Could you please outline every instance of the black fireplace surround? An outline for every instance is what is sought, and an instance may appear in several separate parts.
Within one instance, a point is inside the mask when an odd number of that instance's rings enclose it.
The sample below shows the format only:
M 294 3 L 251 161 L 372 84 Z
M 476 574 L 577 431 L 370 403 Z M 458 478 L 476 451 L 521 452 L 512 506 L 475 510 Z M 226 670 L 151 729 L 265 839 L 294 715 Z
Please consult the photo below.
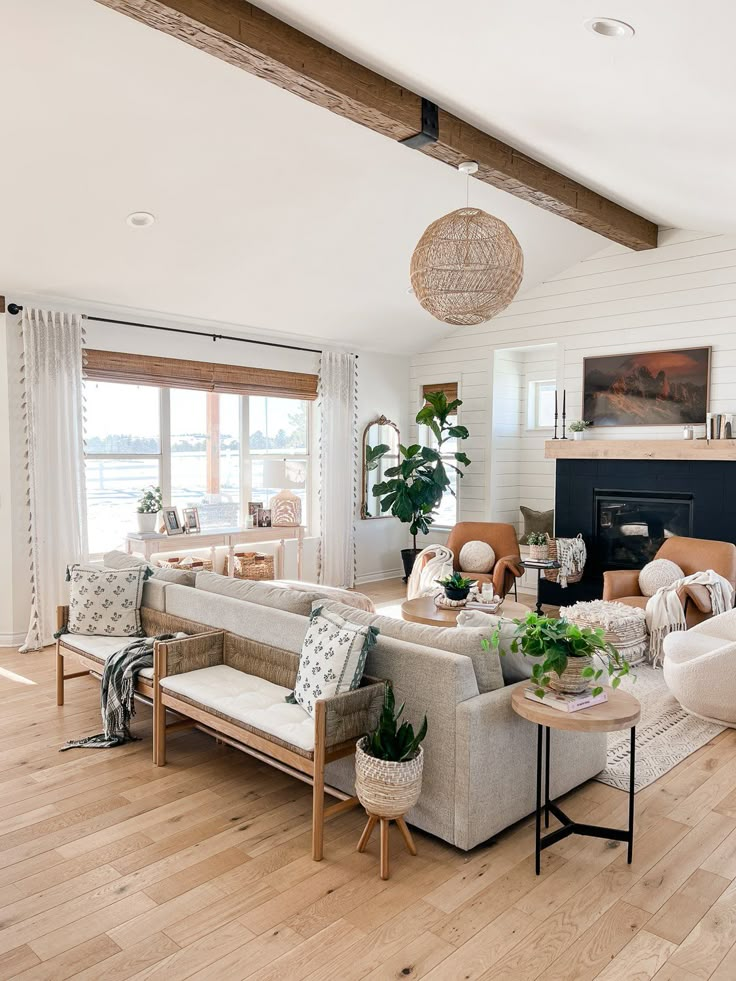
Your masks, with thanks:
M 560 537 L 573 537 L 580 531 L 586 542 L 588 558 L 582 581 L 563 590 L 556 584 L 543 580 L 540 586 L 540 598 L 544 603 L 569 605 L 577 601 L 602 597 L 602 573 L 608 569 L 640 568 L 650 560 L 665 538 L 674 535 L 736 542 L 736 461 L 600 460 L 561 459 L 556 461 L 555 534 Z

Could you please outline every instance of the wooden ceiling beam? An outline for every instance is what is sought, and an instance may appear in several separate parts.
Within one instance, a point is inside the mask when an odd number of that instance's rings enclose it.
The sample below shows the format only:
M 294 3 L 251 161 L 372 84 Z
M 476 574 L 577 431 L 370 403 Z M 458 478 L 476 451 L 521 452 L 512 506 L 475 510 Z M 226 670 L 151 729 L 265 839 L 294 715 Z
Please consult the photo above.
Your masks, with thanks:
M 406 140 L 422 131 L 422 98 L 416 94 L 308 36 L 244 0 L 96 0 L 102 4 L 195 47 L 394 140 Z M 476 178 L 636 251 L 657 247 L 657 225 L 440 109 L 438 140 L 424 143 L 419 150 L 452 166 L 468 159 L 479 163 Z

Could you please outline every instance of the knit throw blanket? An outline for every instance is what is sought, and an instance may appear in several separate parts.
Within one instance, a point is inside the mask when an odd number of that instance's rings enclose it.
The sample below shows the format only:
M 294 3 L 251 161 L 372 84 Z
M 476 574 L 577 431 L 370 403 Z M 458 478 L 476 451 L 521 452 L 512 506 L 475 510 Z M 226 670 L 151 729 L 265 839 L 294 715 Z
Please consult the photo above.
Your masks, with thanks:
M 60 752 L 75 748 L 111 748 L 139 738 L 132 735 L 129 729 L 130 722 L 135 714 L 134 690 L 137 677 L 140 671 L 153 666 L 153 649 L 155 641 L 177 639 L 187 635 L 179 633 L 137 639 L 109 657 L 104 666 L 101 684 L 101 710 L 104 732 L 77 740 L 68 741 L 61 747 Z
M 561 588 L 567 588 L 569 577 L 583 571 L 587 557 L 585 542 L 580 535 L 575 538 L 556 538 L 557 559 L 560 563 L 558 581 Z
M 648 601 L 646 607 L 646 619 L 650 637 L 650 662 L 656 666 L 661 665 L 663 657 L 662 645 L 669 632 L 687 630 L 684 606 L 677 594 L 683 586 L 695 585 L 705 587 L 709 596 L 713 615 L 716 616 L 731 608 L 733 603 L 733 590 L 731 584 L 712 569 L 680 578 L 670 585 L 660 588 Z

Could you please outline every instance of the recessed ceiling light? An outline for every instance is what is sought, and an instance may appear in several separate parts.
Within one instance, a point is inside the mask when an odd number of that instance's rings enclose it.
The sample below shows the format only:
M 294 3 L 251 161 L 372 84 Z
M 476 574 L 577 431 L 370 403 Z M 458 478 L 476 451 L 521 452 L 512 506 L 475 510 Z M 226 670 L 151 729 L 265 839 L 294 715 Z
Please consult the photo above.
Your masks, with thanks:
M 155 222 L 155 216 L 151 213 L 142 211 L 130 213 L 126 219 L 127 224 L 132 227 L 137 228 L 147 227 L 151 225 Z
M 625 22 L 609 18 L 601 17 L 595 17 L 585 22 L 585 27 L 590 31 L 604 37 L 615 39 L 626 39 L 634 36 L 635 32 L 634 28 Z

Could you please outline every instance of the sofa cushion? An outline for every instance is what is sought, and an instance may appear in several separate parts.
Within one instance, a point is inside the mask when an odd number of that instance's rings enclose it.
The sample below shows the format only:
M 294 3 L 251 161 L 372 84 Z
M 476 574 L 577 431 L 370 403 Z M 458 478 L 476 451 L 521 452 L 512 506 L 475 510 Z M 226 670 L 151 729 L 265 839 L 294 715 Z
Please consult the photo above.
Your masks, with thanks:
M 74 634 L 138 637 L 142 635 L 140 611 L 144 583 L 149 571 L 147 566 L 118 570 L 78 565 L 69 566 L 68 575 L 70 586 L 69 609 L 67 630 Z
M 375 612 L 375 606 L 372 600 L 365 594 L 358 591 L 295 580 L 274 580 L 272 585 L 287 587 L 292 590 L 315 593 L 327 600 L 339 602 L 351 607 L 369 612 Z
M 534 532 L 546 534 L 551 538 L 554 533 L 553 529 L 554 523 L 554 510 L 542 511 L 538 511 L 525 506 L 520 506 L 520 511 L 522 515 L 524 526 L 519 542 L 524 545 L 528 544 L 528 537 L 530 533 Z
M 458 614 L 457 625 L 461 630 L 470 629 L 479 629 L 483 631 L 483 636 L 489 639 L 498 627 L 499 633 L 499 645 L 500 665 L 503 676 L 504 684 L 509 685 L 530 679 L 535 659 L 524 656 L 519 650 L 515 652 L 510 648 L 515 637 L 516 625 L 512 620 L 481 611 L 471 611 L 463 610 Z
M 275 586 L 273 583 L 232 578 L 209 572 L 198 572 L 196 578 L 196 589 L 222 595 L 256 604 L 297 614 L 307 617 L 311 612 L 313 601 L 320 598 L 321 594 L 317 591 L 300 591 L 290 590 L 282 586 Z
M 200 624 L 229 631 L 257 642 L 283 649 L 299 655 L 309 621 L 306 617 L 202 589 L 193 589 L 175 584 L 166 584 L 166 613 Z
M 374 645 L 378 630 L 373 626 L 357 624 L 333 611 L 324 610 L 317 605 L 310 615 L 310 622 L 304 640 L 292 698 L 312 716 L 314 715 L 314 702 L 356 689 L 360 684 L 363 674 L 368 650 Z
M 160 683 L 163 689 L 192 703 L 215 711 L 217 715 L 275 737 L 282 742 L 309 753 L 314 750 L 314 721 L 300 705 L 285 702 L 290 690 L 220 663 L 214 666 L 164 678 Z
M 62 645 L 71 648 L 98 662 L 103 666 L 108 658 L 114 653 L 122 649 L 132 642 L 130 638 L 102 636 L 74 635 L 66 634 L 61 637 Z M 153 667 L 142 669 L 139 673 L 143 678 L 153 679 Z
M 125 552 L 121 550 L 114 550 L 104 553 L 102 563 L 105 568 L 116 569 L 126 569 L 137 568 L 142 566 L 147 568 L 151 565 L 146 559 L 138 555 Z
M 400 620 L 396 618 L 352 610 L 339 603 L 325 602 L 322 609 L 333 611 L 357 623 L 375 626 L 383 637 L 388 637 L 423 647 L 446 651 L 470 657 L 480 693 L 504 687 L 501 660 L 496 652 L 483 650 L 482 639 L 489 633 L 480 628 L 458 630 L 454 627 L 442 628 Z
M 164 566 L 155 568 L 152 579 L 191 587 L 195 587 L 197 573 L 191 570 Z

